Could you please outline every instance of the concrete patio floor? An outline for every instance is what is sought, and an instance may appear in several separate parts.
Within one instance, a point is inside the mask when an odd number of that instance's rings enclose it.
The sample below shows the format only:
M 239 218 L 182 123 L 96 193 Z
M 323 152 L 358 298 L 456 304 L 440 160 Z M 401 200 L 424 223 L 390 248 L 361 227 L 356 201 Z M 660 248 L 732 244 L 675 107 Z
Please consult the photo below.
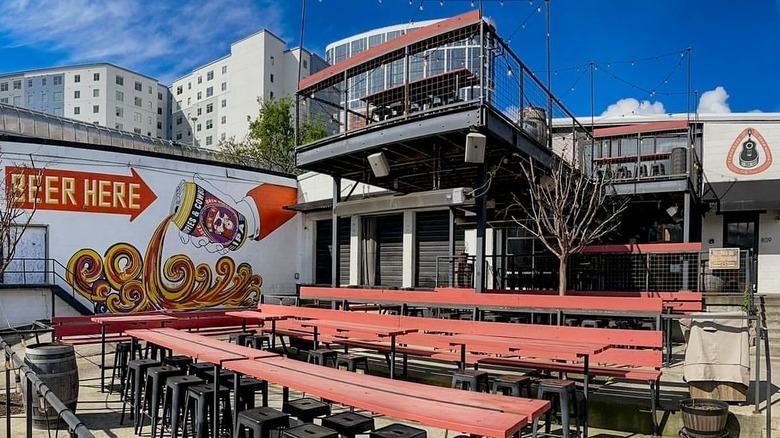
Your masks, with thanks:
M 611 429 L 590 428 L 589 436 L 601 438 L 636 437 L 648 437 L 652 435 L 636 433 L 650 425 L 648 393 L 647 386 L 605 381 L 596 382 L 592 390 L 590 416 L 592 425 L 602 425 Z M 125 425 L 119 425 L 122 404 L 117 393 L 100 393 L 100 345 L 76 346 L 76 353 L 80 379 L 79 400 L 76 414 L 96 437 L 117 438 L 136 436 L 129 421 L 125 419 Z M 663 426 L 664 436 L 676 436 L 682 424 L 678 408 L 680 399 L 687 397 L 687 386 L 682 379 L 683 368 L 680 362 L 665 370 L 662 383 L 661 407 L 668 412 L 659 412 L 659 420 Z M 732 437 L 766 437 L 764 426 L 766 421 L 763 402 L 759 414 L 753 413 L 753 405 L 730 406 L 729 428 Z M 449 375 L 454 368 L 444 364 L 414 359 L 410 359 L 407 379 L 440 385 L 449 385 Z M 780 398 L 777 388 L 773 386 L 773 430 L 770 436 L 780 436 L 780 407 L 777 403 Z M 23 412 L 12 416 L 12 437 L 26 437 L 26 418 Z M 387 368 L 381 356 L 365 352 L 359 352 L 371 357 L 371 374 L 387 375 Z M 427 430 L 429 438 L 445 438 L 458 435 L 458 431 L 450 431 L 408 423 Z M 281 408 L 282 388 L 270 384 L 269 395 L 270 407 Z M 35 342 L 34 338 L 27 338 L 14 345 L 14 350 L 22 357 L 26 346 Z M 399 420 L 383 416 L 375 416 L 376 427 L 380 427 Z M 33 437 L 48 438 L 55 436 L 55 431 L 33 430 Z M 6 437 L 6 419 L 0 420 L 0 438 Z M 151 429 L 147 424 L 141 436 L 151 437 Z M 1 401 L 5 399 L 4 377 L 0 382 L 2 391 Z M 335 413 L 349 408 L 339 405 L 333 405 Z M 560 432 L 560 427 L 554 424 L 552 430 Z M 113 355 L 108 355 L 107 363 L 112 363 Z M 780 367 L 772 366 L 775 376 Z M 291 391 L 291 398 L 301 394 Z M 752 402 L 752 385 L 748 400 Z M 50 340 L 48 334 L 41 339 Z M 780 361 L 773 361 L 776 366 Z

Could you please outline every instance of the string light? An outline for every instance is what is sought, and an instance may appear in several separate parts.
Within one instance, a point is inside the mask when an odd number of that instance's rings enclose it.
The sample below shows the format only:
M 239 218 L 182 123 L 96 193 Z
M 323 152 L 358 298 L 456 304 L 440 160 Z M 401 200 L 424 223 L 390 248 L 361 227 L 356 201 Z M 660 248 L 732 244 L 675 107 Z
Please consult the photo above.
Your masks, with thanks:
M 507 68 L 507 76 L 511 77 L 513 75 L 513 71 L 511 65 L 508 65 Z
M 443 6 L 444 4 L 444 0 L 440 0 L 440 6 Z

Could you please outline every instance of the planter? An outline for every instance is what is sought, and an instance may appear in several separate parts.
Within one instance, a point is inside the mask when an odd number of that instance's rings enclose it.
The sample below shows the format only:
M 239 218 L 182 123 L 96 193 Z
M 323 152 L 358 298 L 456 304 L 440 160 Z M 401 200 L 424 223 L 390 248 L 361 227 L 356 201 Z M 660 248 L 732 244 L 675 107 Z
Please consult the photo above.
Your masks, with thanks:
M 686 431 L 697 436 L 721 436 L 726 427 L 726 422 L 728 414 L 728 405 L 721 401 L 706 399 L 697 399 L 691 398 L 682 400 L 680 403 L 683 421 Z

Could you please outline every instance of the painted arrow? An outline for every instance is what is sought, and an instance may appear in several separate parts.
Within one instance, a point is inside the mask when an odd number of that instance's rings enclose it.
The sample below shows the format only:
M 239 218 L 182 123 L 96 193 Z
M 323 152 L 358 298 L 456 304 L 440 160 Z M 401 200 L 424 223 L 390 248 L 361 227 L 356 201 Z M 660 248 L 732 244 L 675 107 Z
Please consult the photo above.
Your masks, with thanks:
M 130 176 L 64 170 L 44 169 L 35 169 L 26 167 L 6 166 L 6 189 L 16 194 L 18 208 L 29 209 L 77 212 L 129 215 L 131 223 L 136 218 L 157 199 L 156 195 L 132 167 Z

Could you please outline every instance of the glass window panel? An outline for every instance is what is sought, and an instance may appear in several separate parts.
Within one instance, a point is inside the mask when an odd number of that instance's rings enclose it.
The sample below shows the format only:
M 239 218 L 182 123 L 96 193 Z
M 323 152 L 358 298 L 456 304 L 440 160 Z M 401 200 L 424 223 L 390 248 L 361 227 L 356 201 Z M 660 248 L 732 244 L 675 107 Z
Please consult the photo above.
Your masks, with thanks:
M 439 49 L 428 53 L 428 71 L 426 76 L 431 76 L 443 73 L 444 71 L 444 50 Z
M 346 59 L 347 57 L 347 51 L 348 45 L 346 44 L 342 44 L 344 45 L 337 46 L 335 50 L 334 63 L 338 63 Z
M 384 42 L 384 34 L 380 34 L 378 35 L 373 35 L 369 37 L 369 47 L 374 47 Z
M 448 66 L 447 70 L 450 71 L 461 69 L 466 67 L 466 52 L 464 48 L 458 49 L 450 49 L 448 52 Z
M 351 42 L 351 55 L 349 56 L 353 56 L 365 50 L 366 48 L 366 38 L 362 38 Z
M 640 151 L 642 155 L 652 154 L 655 153 L 655 138 L 641 138 Z
M 675 147 L 685 147 L 687 143 L 686 137 L 682 136 L 676 136 L 672 137 L 656 137 L 657 152 L 670 152 Z
M 625 138 L 620 140 L 620 156 L 632 156 L 637 155 L 638 142 L 636 138 Z
M 381 91 L 385 88 L 384 86 L 385 70 L 384 66 L 380 66 L 370 72 L 370 83 L 369 92 L 372 94 Z
M 417 55 L 409 57 L 410 63 L 410 81 L 417 80 L 423 78 L 424 74 L 425 63 L 425 59 L 423 59 L 422 55 Z
M 469 48 L 467 64 L 470 71 L 476 74 L 480 71 L 479 66 L 480 47 L 473 47 Z
M 402 84 L 404 81 L 404 59 L 393 61 L 390 67 L 391 71 L 388 80 L 388 87 L 396 86 Z

